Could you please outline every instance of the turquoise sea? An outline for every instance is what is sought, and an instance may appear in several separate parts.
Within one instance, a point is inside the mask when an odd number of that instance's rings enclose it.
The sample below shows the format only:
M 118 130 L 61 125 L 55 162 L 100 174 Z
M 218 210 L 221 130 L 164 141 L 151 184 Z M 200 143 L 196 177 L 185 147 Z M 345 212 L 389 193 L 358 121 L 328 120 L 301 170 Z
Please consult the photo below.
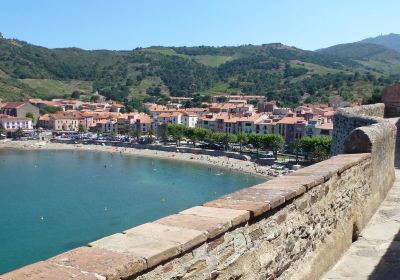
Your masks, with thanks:
M 28 151 L 0 150 L 0 274 L 37 261 L 45 259 L 67 250 L 80 246 L 97 239 L 202 203 L 231 192 L 261 182 L 261 178 L 219 169 L 219 168 L 174 161 L 136 157 L 125 155 L 96 152 L 60 151 Z

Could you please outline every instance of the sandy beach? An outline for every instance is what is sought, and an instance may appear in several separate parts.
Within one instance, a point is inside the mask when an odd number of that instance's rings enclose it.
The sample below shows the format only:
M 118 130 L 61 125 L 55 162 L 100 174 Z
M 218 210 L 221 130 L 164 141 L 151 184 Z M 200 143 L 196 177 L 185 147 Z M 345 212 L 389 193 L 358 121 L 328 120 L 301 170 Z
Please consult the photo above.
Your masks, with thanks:
M 245 161 L 221 156 L 217 157 L 187 153 L 180 153 L 142 149 L 94 145 L 72 144 L 53 143 L 44 141 L 0 141 L 0 149 L 40 150 L 63 150 L 86 151 L 106 152 L 143 157 L 147 157 L 164 159 L 184 161 L 196 164 L 204 164 L 216 167 L 245 173 L 257 176 L 261 176 L 266 179 L 270 179 L 277 172 L 269 166 L 262 166 L 250 161 Z

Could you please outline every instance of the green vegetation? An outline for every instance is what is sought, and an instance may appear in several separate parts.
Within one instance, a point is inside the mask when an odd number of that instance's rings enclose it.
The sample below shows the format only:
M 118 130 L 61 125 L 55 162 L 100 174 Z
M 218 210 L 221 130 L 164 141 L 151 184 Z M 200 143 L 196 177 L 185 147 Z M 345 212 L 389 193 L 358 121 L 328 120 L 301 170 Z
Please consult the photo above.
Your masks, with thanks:
M 55 113 L 59 111 L 62 111 L 62 108 L 57 106 L 46 105 L 44 106 L 40 109 L 40 114 L 42 115 L 47 114 L 51 114 Z
M 179 146 L 181 141 L 185 138 L 189 140 L 194 145 L 199 141 L 207 142 L 210 147 L 215 147 L 215 145 L 220 145 L 225 150 L 230 150 L 230 145 L 235 144 L 240 145 L 240 152 L 244 144 L 251 144 L 255 148 L 258 154 L 260 149 L 273 152 L 275 158 L 277 160 L 278 152 L 282 150 L 284 145 L 284 139 L 281 135 L 273 134 L 257 134 L 253 133 L 247 134 L 242 133 L 236 134 L 231 133 L 215 132 L 208 129 L 198 128 L 188 128 L 183 125 L 173 124 L 167 124 L 167 135 L 164 136 L 165 140 L 169 137 L 175 141 L 177 146 Z
M 327 159 L 329 155 L 331 146 L 332 138 L 328 136 L 317 136 L 311 137 L 307 136 L 297 140 L 290 144 L 291 151 L 296 154 L 296 161 L 298 161 L 298 156 L 300 152 L 304 153 L 307 159 L 314 161 L 321 161 Z
M 56 98 L 68 97 L 74 92 L 79 92 L 83 94 L 89 95 L 92 91 L 92 82 L 88 81 L 70 80 L 64 81 L 49 79 L 19 79 L 20 82 L 22 82 L 33 89 L 37 95 L 45 99 Z
M 20 100 L 32 97 L 46 98 L 71 96 L 73 92 L 82 92 L 81 98 L 90 100 L 90 94 L 98 90 L 108 98 L 119 100 L 132 109 L 141 109 L 142 102 L 154 102 L 165 103 L 170 96 L 193 96 L 198 100 L 193 105 L 199 105 L 201 100 L 207 100 L 208 96 L 239 93 L 263 95 L 276 100 L 287 106 L 296 105 L 305 101 L 326 102 L 331 98 L 341 96 L 347 101 L 360 100 L 366 96 L 370 96 L 375 88 L 382 88 L 400 78 L 400 55 L 393 50 L 381 50 L 379 45 L 373 49 L 356 45 L 350 46 L 343 51 L 335 47 L 317 52 L 307 51 L 279 44 L 267 44 L 258 46 L 246 45 L 235 47 L 163 47 L 139 48 L 129 51 L 109 51 L 105 50 L 89 51 L 75 48 L 51 49 L 36 46 L 17 40 L 1 39 L 0 44 L 0 97 L 9 100 Z
M 35 122 L 35 118 L 32 112 L 27 112 L 25 116 L 26 117 L 31 119 L 33 123 Z

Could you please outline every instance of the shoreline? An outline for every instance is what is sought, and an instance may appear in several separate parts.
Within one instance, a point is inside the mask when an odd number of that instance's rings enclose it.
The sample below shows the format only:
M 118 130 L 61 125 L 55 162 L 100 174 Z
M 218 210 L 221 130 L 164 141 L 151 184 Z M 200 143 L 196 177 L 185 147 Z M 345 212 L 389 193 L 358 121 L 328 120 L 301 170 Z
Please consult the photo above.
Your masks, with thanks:
M 271 170 L 271 166 L 263 166 L 259 165 L 254 162 L 235 159 L 222 156 L 211 156 L 188 153 L 179 153 L 145 149 L 140 149 L 121 147 L 94 145 L 52 143 L 44 141 L 27 140 L 29 141 L 0 141 L 0 149 L 9 149 L 26 150 L 30 151 L 35 150 L 63 150 L 86 151 L 103 152 L 140 157 L 169 160 L 175 160 L 184 162 L 188 162 L 192 164 L 200 164 L 207 165 L 231 171 L 239 172 L 269 180 L 273 178 L 270 174 Z

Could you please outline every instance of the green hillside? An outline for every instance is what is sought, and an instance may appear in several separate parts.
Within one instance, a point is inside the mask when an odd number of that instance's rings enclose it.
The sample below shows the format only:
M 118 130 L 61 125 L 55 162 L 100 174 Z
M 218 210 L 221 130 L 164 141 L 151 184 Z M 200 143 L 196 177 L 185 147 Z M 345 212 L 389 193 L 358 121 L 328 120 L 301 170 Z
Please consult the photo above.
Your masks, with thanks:
M 390 34 L 377 36 L 377 37 L 368 38 L 361 41 L 361 42 L 368 43 L 385 46 L 386 47 L 394 50 L 400 52 L 400 34 L 396 34 L 392 33 Z
M 257 46 L 249 45 L 234 47 L 162 47 L 140 48 L 129 51 L 113 51 L 101 50 L 89 51 L 75 48 L 49 49 L 32 45 L 22 41 L 6 39 L 0 39 L 0 98 L 11 100 L 19 100 L 31 97 L 51 98 L 57 96 L 67 96 L 77 90 L 88 96 L 97 90 L 109 98 L 124 102 L 131 109 L 139 106 L 144 101 L 166 102 L 169 96 L 194 96 L 197 107 L 202 101 L 209 101 L 209 96 L 226 93 L 260 94 L 279 101 L 284 105 L 294 105 L 305 101 L 326 102 L 333 97 L 340 96 L 349 101 L 360 99 L 398 79 L 400 60 L 397 53 L 393 51 L 357 47 L 359 51 L 353 51 L 353 46 L 343 51 L 339 48 L 314 52 L 286 46 L 278 43 Z

